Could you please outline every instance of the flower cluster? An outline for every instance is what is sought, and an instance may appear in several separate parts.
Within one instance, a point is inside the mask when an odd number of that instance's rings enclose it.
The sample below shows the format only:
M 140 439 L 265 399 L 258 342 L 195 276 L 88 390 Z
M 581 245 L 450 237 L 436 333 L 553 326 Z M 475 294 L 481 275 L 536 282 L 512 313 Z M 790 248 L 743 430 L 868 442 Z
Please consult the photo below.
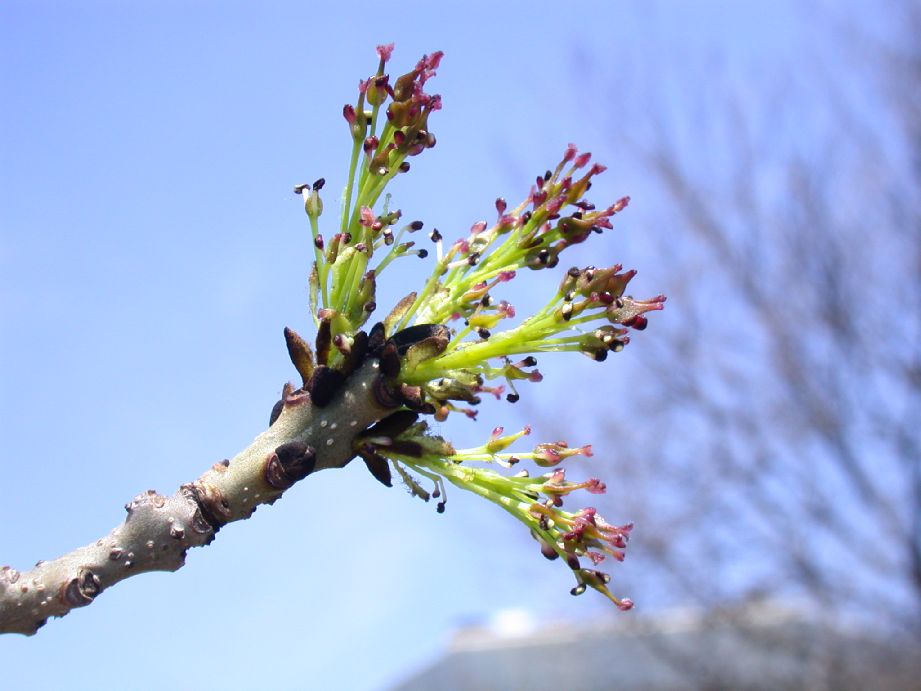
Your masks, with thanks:
M 388 184 L 396 176 L 410 171 L 409 159 L 436 145 L 436 140 L 428 125 L 430 115 L 441 108 L 441 96 L 425 93 L 426 82 L 434 76 L 442 57 L 441 51 L 422 57 L 413 70 L 392 81 L 384 71 L 394 48 L 390 45 L 378 46 L 379 65 L 375 74 L 360 82 L 357 103 L 344 105 L 343 112 L 353 142 L 343 204 L 337 230 L 328 240 L 320 231 L 319 222 L 324 206 L 320 194 L 326 181 L 321 178 L 311 185 L 302 184 L 295 187 L 295 192 L 303 195 L 313 237 L 315 263 L 310 278 L 310 305 L 318 330 L 328 330 L 333 348 L 329 354 L 330 365 L 347 358 L 356 332 L 376 309 L 376 281 L 384 269 L 397 257 L 413 255 L 424 258 L 428 250 L 413 249 L 414 241 L 402 241 L 405 234 L 422 230 L 422 222 L 401 223 L 401 210 L 389 210 L 387 202 L 378 214 L 374 210 Z M 374 267 L 371 261 L 375 253 L 387 251 Z
M 468 401 L 481 391 L 495 393 L 505 388 L 484 387 L 484 380 L 504 379 L 511 389 L 508 399 L 517 401 L 516 380 L 540 381 L 540 373 L 530 369 L 536 364 L 534 353 L 577 351 L 601 362 L 609 352 L 619 352 L 629 341 L 628 328 L 642 330 L 647 326 L 646 311 L 663 309 L 664 295 L 640 301 L 624 293 L 636 271 L 622 271 L 622 266 L 570 268 L 545 307 L 515 327 L 498 330 L 517 313 L 508 301 L 493 296 L 523 269 L 555 269 L 564 250 L 612 227 L 611 218 L 627 206 L 628 197 L 600 210 L 584 198 L 593 177 L 606 170 L 603 165 L 589 164 L 591 156 L 570 145 L 556 168 L 538 177 L 528 196 L 512 210 L 502 198 L 496 201 L 497 219 L 490 227 L 484 220 L 473 224 L 468 235 L 444 249 L 440 233 L 432 231 L 437 249 L 435 268 L 423 289 L 400 316 L 396 327 L 412 324 L 464 322 L 443 353 L 405 369 L 400 380 L 422 387 L 440 411 L 454 409 L 450 399 Z M 512 363 L 509 357 L 523 355 L 523 359 Z
M 449 244 L 437 229 L 426 232 L 435 252 L 433 271 L 420 291 L 408 294 L 367 333 L 360 328 L 376 310 L 376 283 L 389 264 L 408 256 L 426 257 L 429 252 L 407 237 L 423 230 L 421 221 L 405 222 L 383 193 L 392 178 L 409 170 L 409 159 L 436 144 L 428 120 L 441 106 L 441 98 L 424 90 L 441 62 L 440 51 L 423 57 L 412 70 L 393 81 L 384 71 L 394 46 L 378 46 L 379 64 L 376 73 L 359 84 L 357 103 L 343 109 L 353 143 L 338 229 L 326 240 L 319 230 L 324 179 L 294 188 L 303 197 L 313 236 L 315 260 L 310 279 L 310 306 L 317 328 L 315 352 L 292 330 L 285 330 L 289 352 L 314 405 L 324 406 L 365 357 L 378 358 L 380 372 L 373 394 L 395 412 L 354 438 L 354 450 L 377 480 L 390 487 L 395 473 L 416 497 L 438 500 L 439 513 L 445 509 L 446 482 L 472 492 L 502 507 L 526 525 L 548 559 L 560 558 L 573 570 L 577 583 L 573 595 L 594 587 L 624 610 L 633 604 L 610 593 L 606 573 L 582 565 L 587 559 L 593 568 L 608 556 L 622 561 L 632 525 L 608 525 L 592 507 L 570 512 L 563 508 L 564 498 L 579 490 L 598 495 L 606 490 L 601 480 L 568 481 L 560 464 L 572 456 L 592 456 L 592 446 L 570 447 L 565 442 L 539 443 L 528 452 L 512 453 L 505 450 L 530 432 L 529 428 L 508 436 L 498 427 L 482 447 L 460 450 L 430 430 L 421 414 L 442 420 L 456 410 L 474 419 L 483 394 L 518 401 L 517 381 L 541 382 L 535 355 L 550 352 L 580 352 L 599 362 L 630 341 L 630 330 L 644 330 L 648 312 L 662 309 L 665 298 L 636 299 L 626 292 L 635 272 L 619 265 L 563 269 L 557 288 L 540 311 L 518 321 L 515 307 L 500 293 L 524 270 L 556 270 L 564 250 L 612 228 L 612 218 L 628 205 L 627 197 L 599 209 L 584 197 L 604 167 L 570 145 L 555 168 L 538 176 L 526 197 L 515 207 L 497 198 L 494 222 L 476 221 L 465 236 Z M 527 470 L 508 475 L 493 468 L 510 468 L 523 460 L 550 471 L 533 477 Z
M 595 478 L 580 482 L 566 481 L 564 468 L 558 468 L 533 478 L 527 469 L 510 476 L 471 463 L 491 464 L 509 468 L 524 460 L 529 460 L 542 467 L 556 467 L 567 457 L 592 455 L 592 446 L 570 447 L 564 442 L 540 443 L 528 452 L 507 453 L 503 451 L 531 431 L 529 427 L 506 436 L 502 427 L 494 429 L 488 441 L 478 448 L 456 450 L 446 440 L 431 433 L 425 421 L 419 421 L 416 413 L 405 411 L 391 416 L 355 439 L 356 451 L 379 480 L 390 487 L 392 480 L 392 467 L 412 494 L 425 500 L 438 499 L 438 512 L 444 512 L 446 500 L 445 480 L 495 503 L 527 526 L 546 558 L 553 560 L 561 557 L 574 573 L 577 583 L 571 592 L 576 596 L 590 587 L 604 594 L 621 609 L 631 609 L 632 600 L 614 597 L 608 588 L 609 575 L 594 568 L 583 567 L 580 558 L 587 558 L 595 567 L 609 556 L 622 562 L 632 525 L 614 526 L 606 523 L 592 507 L 570 512 L 563 509 L 564 497 L 578 490 L 600 495 L 606 491 L 606 484 Z M 433 489 L 427 490 L 414 474 L 430 480 Z

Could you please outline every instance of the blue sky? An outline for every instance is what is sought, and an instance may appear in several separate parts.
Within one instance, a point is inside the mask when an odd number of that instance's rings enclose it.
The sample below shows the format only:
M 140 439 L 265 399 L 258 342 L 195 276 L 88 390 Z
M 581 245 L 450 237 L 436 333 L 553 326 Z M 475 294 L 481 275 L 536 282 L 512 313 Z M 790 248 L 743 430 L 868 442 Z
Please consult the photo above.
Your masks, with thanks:
M 0 2 L 0 433 L 0 561 L 22 568 L 98 538 L 123 519 L 122 504 L 147 487 L 168 492 L 244 446 L 262 429 L 283 382 L 293 377 L 280 334 L 286 324 L 307 332 L 308 224 L 291 185 L 325 176 L 330 190 L 342 189 L 349 143 L 340 108 L 353 98 L 358 79 L 374 70 L 376 43 L 396 41 L 391 72 L 410 68 L 423 52 L 446 51 L 434 88 L 446 105 L 433 121 L 439 145 L 412 163 L 415 172 L 394 186 L 394 204 L 452 237 L 490 213 L 495 196 L 521 197 L 536 173 L 554 163 L 569 140 L 596 151 L 611 169 L 592 195 L 600 203 L 633 193 L 635 205 L 653 204 L 612 146 L 618 124 L 598 107 L 622 79 L 654 91 L 680 81 L 688 64 L 782 61 L 804 29 L 790 24 L 786 5 L 584 2 L 572 11 L 555 4 L 469 2 L 439 9 L 431 3 L 145 3 L 80 3 Z M 267 688 L 380 689 L 438 655 L 454 627 L 508 608 L 526 608 L 546 616 L 583 617 L 603 612 L 598 597 L 570 598 L 567 570 L 544 562 L 526 535 L 491 507 L 453 492 L 444 516 L 397 489 L 386 491 L 357 466 L 313 477 L 252 520 L 231 526 L 176 574 L 149 574 L 121 583 L 88 608 L 47 626 L 37 637 L 0 639 L 0 666 L 10 688 Z M 542 363 L 547 382 L 527 392 L 535 409 L 558 394 L 563 372 L 574 391 L 600 381 L 630 382 L 630 348 L 602 370 L 582 358 Z M 643 247 L 631 234 L 651 233 L 626 216 L 604 250 L 609 260 L 642 267 Z M 520 413 L 493 405 L 478 424 L 445 429 L 463 440 L 483 439 L 494 424 L 521 425 Z M 73 679 L 91 656 L 104 678 Z M 409 271 L 403 285 L 387 285 L 391 300 L 415 287 Z M 629 560 L 613 574 L 636 584 Z M 640 292 L 668 292 L 668 286 L 642 282 Z

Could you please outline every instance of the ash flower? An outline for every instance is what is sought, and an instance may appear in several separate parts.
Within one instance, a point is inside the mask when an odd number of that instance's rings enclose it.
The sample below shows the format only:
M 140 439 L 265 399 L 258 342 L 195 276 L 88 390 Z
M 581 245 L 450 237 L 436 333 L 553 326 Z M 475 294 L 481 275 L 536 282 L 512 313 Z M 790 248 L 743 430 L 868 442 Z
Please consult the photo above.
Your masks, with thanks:
M 622 271 L 622 266 L 570 268 L 544 308 L 515 327 L 503 328 L 517 313 L 506 299 L 496 300 L 492 293 L 506 287 L 523 269 L 542 270 L 556 267 L 563 250 L 611 227 L 611 218 L 627 206 L 627 197 L 600 210 L 583 198 L 593 177 L 605 169 L 597 164 L 582 172 L 591 155 L 579 153 L 571 144 L 554 170 L 538 176 L 527 197 L 511 211 L 503 198 L 496 201 L 498 218 L 491 227 L 484 220 L 474 224 L 467 235 L 444 250 L 439 234 L 436 266 L 422 291 L 414 296 L 394 328 L 411 324 L 463 322 L 443 354 L 417 364 L 401 372 L 401 381 L 421 386 L 432 400 L 445 402 L 428 382 L 447 379 L 473 381 L 472 391 L 489 379 L 504 378 L 511 388 L 513 380 L 524 378 L 522 368 L 508 365 L 509 356 L 568 351 L 581 352 L 596 360 L 605 360 L 609 352 L 619 352 L 629 341 L 628 328 L 643 329 L 647 323 L 643 313 L 663 309 L 665 296 L 640 301 L 624 293 L 636 271 Z M 506 366 L 495 366 L 504 357 Z
M 377 46 L 376 50 L 380 58 L 382 64 L 388 62 L 393 52 L 395 43 L 389 43 L 391 44 L 379 45 Z
M 400 476 L 410 493 L 426 501 L 439 497 L 438 512 L 444 512 L 446 497 L 445 480 L 454 485 L 477 494 L 501 507 L 524 523 L 540 546 L 541 553 L 551 561 L 560 558 L 573 572 L 577 582 L 572 594 L 581 594 L 588 587 L 598 590 L 623 610 L 633 606 L 630 600 L 615 597 L 607 587 L 611 577 L 601 571 L 583 567 L 580 559 L 585 558 L 597 567 L 608 555 L 618 561 L 623 560 L 632 525 L 616 526 L 609 524 L 590 507 L 571 512 L 563 509 L 563 497 L 582 489 L 594 494 L 605 493 L 605 484 L 594 478 L 581 482 L 568 482 L 562 468 L 533 478 L 526 470 L 510 477 L 482 465 L 494 464 L 507 467 L 524 460 L 531 460 L 540 465 L 548 448 L 569 456 L 591 456 L 591 446 L 569 448 L 566 443 L 540 444 L 531 452 L 511 453 L 503 451 L 531 430 L 527 427 L 515 434 L 505 435 L 503 428 L 496 428 L 486 443 L 476 448 L 456 450 L 442 438 L 432 434 L 425 422 L 411 422 L 411 418 L 401 417 L 400 424 L 388 431 L 402 430 L 393 436 L 387 436 L 381 425 L 356 438 L 355 444 L 364 459 L 372 455 L 379 466 L 371 471 L 389 486 L 390 468 Z M 431 492 L 423 486 L 426 480 L 431 484 Z
M 496 199 L 494 221 L 477 220 L 452 243 L 437 228 L 424 232 L 421 220 L 406 221 L 385 192 L 392 179 L 411 170 L 409 160 L 437 143 L 430 126 L 431 116 L 442 107 L 441 97 L 425 91 L 443 59 L 440 51 L 422 57 L 411 70 L 393 80 L 385 71 L 394 50 L 392 44 L 377 47 L 377 72 L 360 81 L 356 101 L 342 109 L 353 142 L 341 211 L 325 235 L 320 232 L 324 179 L 294 189 L 302 195 L 311 230 L 315 259 L 310 277 L 310 308 L 317 330 L 315 353 L 293 330 L 285 330 L 288 350 L 314 405 L 323 406 L 366 357 L 378 358 L 380 373 L 373 394 L 394 413 L 354 438 L 354 450 L 375 478 L 389 487 L 397 477 L 414 494 L 444 510 L 446 483 L 466 489 L 498 505 L 524 523 L 548 559 L 562 558 L 576 577 L 575 595 L 590 587 L 603 593 L 624 610 L 633 603 L 611 595 L 608 576 L 594 568 L 608 557 L 622 561 L 632 525 L 609 525 L 590 507 L 571 512 L 562 507 L 573 492 L 603 493 L 607 485 L 596 477 L 579 482 L 566 480 L 564 467 L 576 456 L 592 456 L 592 445 L 570 447 L 565 441 L 540 442 L 529 451 L 513 453 L 506 450 L 530 432 L 530 427 L 509 435 L 499 426 L 481 447 L 457 451 L 449 442 L 432 433 L 420 414 L 443 420 L 454 412 L 476 419 L 483 394 L 514 402 L 521 398 L 515 383 L 542 381 L 537 354 L 577 351 L 599 362 L 628 345 L 631 332 L 647 328 L 647 313 L 663 309 L 665 296 L 639 300 L 626 292 L 636 272 L 618 265 L 559 268 L 563 252 L 613 228 L 613 218 L 628 206 L 628 197 L 599 208 L 585 198 L 595 177 L 606 169 L 570 143 L 556 167 L 537 176 L 527 195 L 514 208 L 503 198 Z M 433 270 L 421 289 L 409 294 L 367 332 L 360 329 L 377 309 L 376 285 L 392 264 L 429 256 L 429 241 L 434 244 Z M 524 270 L 552 271 L 559 283 L 542 309 L 521 319 L 506 291 Z M 525 460 L 550 471 L 532 478 L 527 470 L 508 476 L 493 468 L 510 468 Z
M 380 60 L 376 73 L 360 82 L 357 103 L 344 106 L 343 111 L 353 142 L 341 215 L 331 241 L 325 242 L 319 230 L 319 219 L 324 209 L 319 193 L 323 185 L 298 185 L 294 191 L 304 196 L 315 248 L 314 269 L 310 277 L 310 304 L 317 328 L 325 329 L 321 321 L 327 322 L 332 336 L 354 333 L 364 324 L 376 307 L 375 294 L 377 276 L 396 258 L 409 255 L 425 257 L 427 250 L 413 250 L 414 241 L 400 242 L 405 234 L 421 230 L 420 222 L 398 225 L 402 215 L 399 210 L 391 211 L 386 201 L 381 211 L 374 211 L 386 187 L 394 177 L 409 170 L 408 157 L 418 155 L 435 145 L 435 138 L 428 125 L 429 115 L 441 108 L 441 96 L 426 94 L 424 84 L 435 75 L 443 53 L 438 52 L 423 57 L 412 71 L 400 77 L 392 84 L 384 70 L 393 53 L 393 44 L 377 47 Z M 375 267 L 370 265 L 373 255 L 386 248 L 390 250 Z M 333 352 L 330 365 L 341 365 L 341 359 Z

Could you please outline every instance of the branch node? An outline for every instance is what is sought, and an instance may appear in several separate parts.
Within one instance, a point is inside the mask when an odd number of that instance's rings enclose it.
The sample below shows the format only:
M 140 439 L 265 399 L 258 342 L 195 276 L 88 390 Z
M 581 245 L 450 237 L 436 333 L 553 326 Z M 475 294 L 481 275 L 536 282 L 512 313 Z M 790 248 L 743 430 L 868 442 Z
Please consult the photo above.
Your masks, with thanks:
M 232 514 L 230 506 L 219 489 L 210 483 L 198 480 L 193 483 L 182 485 L 180 489 L 185 496 L 196 504 L 197 509 L 192 518 L 192 528 L 201 534 L 211 532 L 215 533 L 230 520 Z
M 91 571 L 87 569 L 81 569 L 77 577 L 73 578 L 62 586 L 60 597 L 62 602 L 71 607 L 82 607 L 91 604 L 97 595 L 102 592 L 103 588 L 100 579 Z
M 267 458 L 263 471 L 263 477 L 267 484 L 278 490 L 286 490 L 298 481 L 304 478 L 312 472 L 316 463 L 315 449 L 301 441 L 292 441 L 281 445 Z
M 372 393 L 377 403 L 386 408 L 397 408 L 403 405 L 402 399 L 394 392 L 385 375 L 378 375 L 375 379 L 372 385 Z

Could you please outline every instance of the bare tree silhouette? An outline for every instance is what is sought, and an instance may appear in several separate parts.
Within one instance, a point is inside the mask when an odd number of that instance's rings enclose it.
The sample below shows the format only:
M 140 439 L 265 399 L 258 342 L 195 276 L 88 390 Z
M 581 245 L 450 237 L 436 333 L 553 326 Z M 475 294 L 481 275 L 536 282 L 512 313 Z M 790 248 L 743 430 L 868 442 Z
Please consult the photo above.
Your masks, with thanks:
M 656 284 L 666 283 L 672 314 L 653 328 L 667 332 L 636 357 L 646 372 L 631 394 L 639 408 L 627 423 L 610 423 L 622 479 L 613 501 L 639 524 L 633 552 L 636 597 L 661 604 L 693 603 L 723 619 L 728 604 L 765 599 L 793 601 L 832 626 L 854 625 L 917 650 L 921 643 L 921 46 L 921 4 L 892 4 L 889 15 L 867 26 L 835 14 L 816 24 L 815 42 L 793 66 L 774 75 L 749 71 L 747 84 L 726 79 L 711 65 L 679 95 L 681 116 L 662 116 L 663 96 L 652 106 L 643 94 L 634 101 L 644 112 L 620 125 L 632 140 L 616 144 L 639 160 L 654 183 L 657 208 L 641 222 L 673 231 L 649 233 L 659 259 Z M 809 654 L 816 672 L 809 686 L 843 688 L 852 685 L 833 643 L 816 642 Z M 696 672 L 702 687 L 720 687 L 719 659 L 664 650 L 663 655 Z M 636 96 L 618 80 L 619 101 Z M 876 663 L 891 670 L 896 661 L 880 656 Z

